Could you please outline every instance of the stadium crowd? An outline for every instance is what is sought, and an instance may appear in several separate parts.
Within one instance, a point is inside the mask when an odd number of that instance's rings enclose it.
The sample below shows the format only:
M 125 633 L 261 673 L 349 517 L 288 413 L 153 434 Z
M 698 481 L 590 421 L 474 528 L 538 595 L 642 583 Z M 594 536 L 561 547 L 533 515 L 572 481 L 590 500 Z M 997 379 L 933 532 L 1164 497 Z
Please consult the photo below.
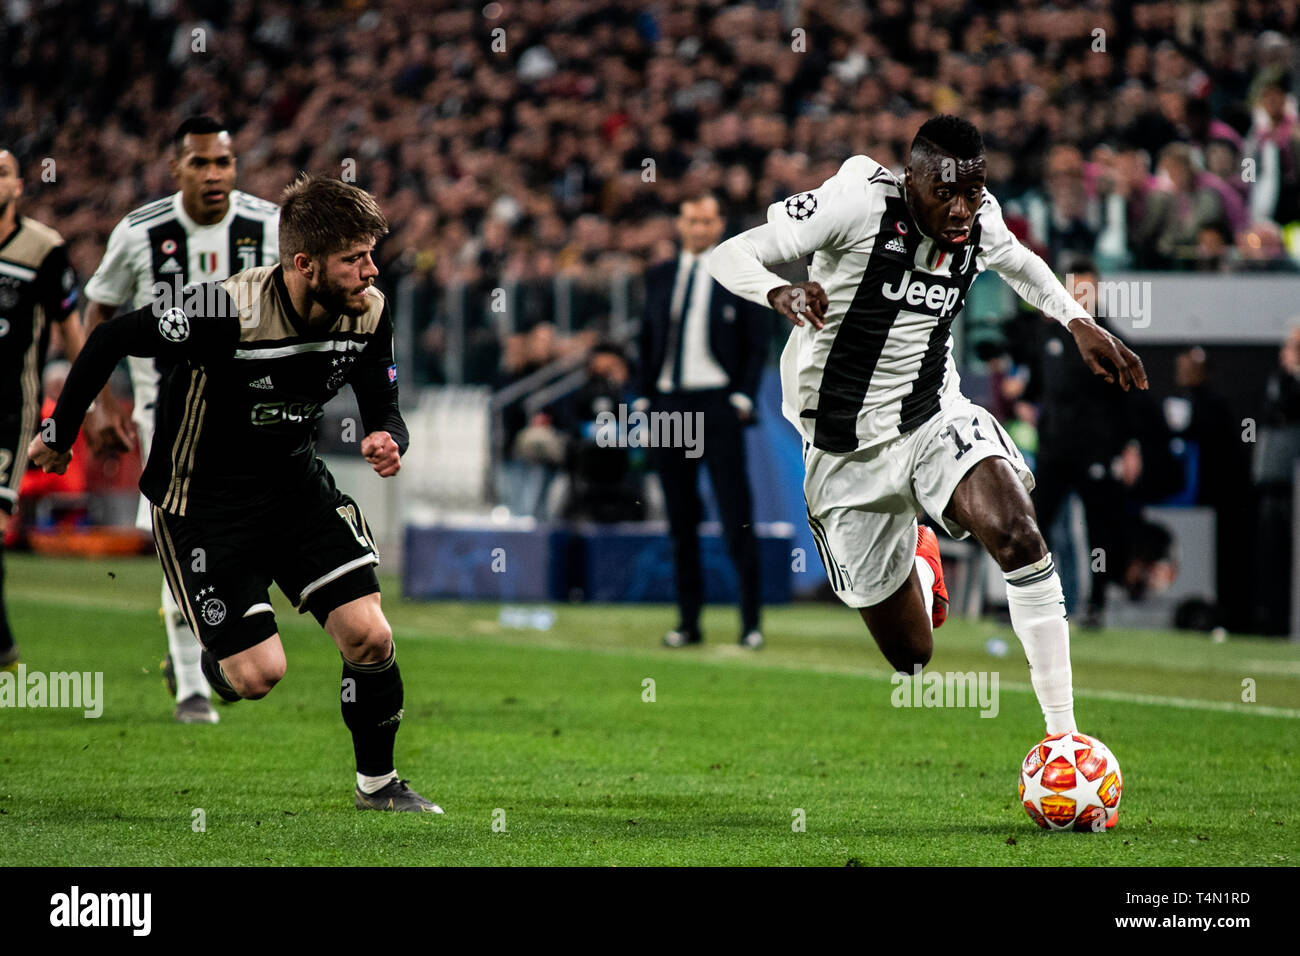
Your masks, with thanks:
M 417 0 L 318 2 L 183 0 L 10 0 L 0 9 L 0 142 L 23 161 L 24 212 L 61 230 L 80 278 L 93 273 L 113 224 L 128 210 L 173 190 L 165 144 L 181 118 L 202 112 L 224 117 L 234 136 L 241 190 L 274 200 L 301 169 L 341 176 L 375 193 L 394 228 L 376 255 L 385 287 L 411 276 L 418 346 L 414 382 L 441 380 L 452 356 L 465 380 L 505 388 L 559 358 L 582 354 L 611 332 L 612 286 L 628 276 L 634 318 L 636 281 L 648 265 L 674 256 L 679 200 L 708 190 L 722 200 L 729 234 L 761 222 L 768 204 L 824 182 L 849 155 L 865 153 L 900 173 L 913 132 L 934 112 L 957 112 L 980 127 L 987 147 L 989 187 L 1001 201 L 1012 229 L 1060 272 L 1082 257 L 1106 272 L 1124 268 L 1214 271 L 1297 270 L 1300 259 L 1300 120 L 1293 91 L 1300 76 L 1300 0 L 1211 0 L 1203 3 L 1054 0 L 879 0 L 873 3 L 550 0 L 465 5 Z M 554 408 L 530 419 L 514 406 L 506 417 L 506 449 L 536 425 L 559 426 Z M 555 469 L 563 457 L 556 441 L 535 443 L 536 468 Z M 489 305 L 501 287 L 511 290 L 506 316 Z
M 959 112 L 980 126 L 988 144 L 990 187 L 1021 221 L 1025 239 L 1052 255 L 1087 252 L 1106 266 L 1218 269 L 1283 266 L 1300 242 L 1300 126 L 1289 87 L 1296 74 L 1300 13 L 1296 0 L 1221 0 L 1205 3 L 883 1 L 870 5 L 830 2 L 726 4 L 697 0 L 642 4 L 560 0 L 464 5 L 397 0 L 314 4 L 152 0 L 130 3 L 10 0 L 0 26 L 0 136 L 28 166 L 28 213 L 56 224 L 70 242 L 74 267 L 88 276 L 121 212 L 171 190 L 161 144 L 183 115 L 206 111 L 226 118 L 236 134 L 243 189 L 273 199 L 300 168 L 348 174 L 377 195 L 396 229 L 383 246 L 381 267 L 447 284 L 520 281 L 566 275 L 592 280 L 671 255 L 675 202 L 686 192 L 711 187 L 726 198 L 733 228 L 751 224 L 769 202 L 823 182 L 849 154 L 864 153 L 898 169 L 913 131 L 933 111 Z

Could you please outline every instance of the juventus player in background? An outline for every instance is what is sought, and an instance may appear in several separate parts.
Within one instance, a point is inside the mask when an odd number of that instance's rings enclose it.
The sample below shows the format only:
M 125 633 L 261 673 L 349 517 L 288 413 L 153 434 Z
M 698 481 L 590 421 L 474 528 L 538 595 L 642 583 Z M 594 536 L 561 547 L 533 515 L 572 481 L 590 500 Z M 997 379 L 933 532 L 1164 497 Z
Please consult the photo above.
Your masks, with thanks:
M 808 519 L 837 595 L 860 614 L 891 666 L 908 673 L 930 661 L 933 629 L 946 618 L 946 597 L 934 534 L 923 528 L 919 543 L 916 515 L 923 509 L 955 538 L 975 534 L 1004 572 L 1013 627 L 1023 645 L 1049 735 L 1075 729 L 1068 631 L 1061 584 L 1027 496 L 1034 482 L 1019 452 L 992 415 L 961 395 L 949 329 L 977 272 L 996 270 L 1021 297 L 1067 327 L 1091 371 L 1126 389 L 1148 387 L 1140 358 L 1092 320 L 1041 260 L 1014 238 L 987 190 L 982 139 L 972 123 L 942 114 L 924 122 L 912 143 L 903 182 L 867 156 L 853 156 L 822 187 L 770 206 L 767 222 L 718 246 L 709 269 L 722 285 L 752 301 L 766 303 L 795 323 L 781 359 L 784 413 L 803 436 Z M 765 268 L 813 253 L 808 282 L 791 285 Z
M 48 471 L 63 471 L 86 409 L 122 357 L 132 355 L 167 359 L 157 414 L 157 436 L 140 485 L 152 505 L 155 543 L 173 594 L 203 645 L 202 674 L 226 700 L 263 698 L 284 675 L 287 663 L 267 589 L 273 580 L 301 613 L 311 611 L 343 656 L 341 714 L 352 735 L 356 762 L 356 808 L 442 813 L 396 776 L 393 754 L 405 698 L 389 626 L 381 610 L 376 551 L 364 517 L 353 499 L 339 490 L 315 451 L 314 433 L 326 402 L 351 383 L 364 425 L 361 453 L 382 478 L 397 474 L 408 434 L 399 411 L 390 312 L 373 282 L 378 273 L 370 253 L 389 228 L 373 196 L 352 185 L 304 175 L 284 192 L 279 229 L 281 265 L 244 270 L 221 282 L 204 283 L 178 307 L 165 298 L 96 327 L 71 370 L 48 430 L 29 447 L 33 462 Z
M 87 335 L 125 303 L 136 309 L 152 301 L 159 283 L 174 297 L 189 283 L 224 279 L 236 271 L 278 262 L 278 206 L 234 189 L 237 165 L 229 134 L 221 123 L 206 115 L 186 118 L 173 136 L 170 168 L 180 191 L 130 212 L 113 230 L 103 260 L 87 284 Z M 148 457 L 154 431 L 157 396 L 164 358 L 132 357 L 128 360 L 134 400 L 130 420 L 107 387 L 87 420 L 87 441 L 97 454 L 110 454 L 131 447 L 130 424 L 133 419 L 139 435 L 142 462 Z M 170 649 L 163 673 L 176 698 L 175 719 L 182 723 L 217 723 L 218 717 L 209 700 L 210 690 L 199 669 L 200 648 L 164 580 L 162 587 L 162 613 Z M 142 496 L 136 523 L 141 529 L 151 529 L 148 503 Z
M 18 499 L 18 491 L 27 463 L 26 448 L 36 431 L 41 403 L 41 369 L 50 337 L 50 323 L 59 322 L 66 358 L 75 359 L 82 345 L 81 319 L 74 308 L 77 298 L 77 284 L 62 237 L 48 226 L 18 214 L 17 207 L 23 190 L 18 161 L 10 151 L 0 148 L 0 670 L 16 669 L 20 652 L 9 626 L 3 593 L 4 563 L 3 535 Z

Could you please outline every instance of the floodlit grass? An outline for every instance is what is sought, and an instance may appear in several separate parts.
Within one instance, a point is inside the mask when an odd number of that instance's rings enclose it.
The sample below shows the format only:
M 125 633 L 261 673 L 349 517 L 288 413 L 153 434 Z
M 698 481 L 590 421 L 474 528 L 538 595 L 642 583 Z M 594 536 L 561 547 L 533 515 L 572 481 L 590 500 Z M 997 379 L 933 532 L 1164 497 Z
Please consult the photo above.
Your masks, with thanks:
M 887 666 L 854 613 L 838 606 L 804 605 L 767 610 L 768 648 L 754 654 L 734 646 L 738 623 L 732 608 L 711 608 L 705 618 L 706 646 L 672 651 L 657 646 L 675 614 L 668 606 L 559 605 L 550 631 L 501 628 L 496 604 L 406 603 L 386 578 L 386 599 L 406 688 L 406 712 L 397 746 L 399 773 L 446 810 L 445 815 L 359 813 L 352 807 L 352 748 L 338 711 L 338 654 L 310 616 L 299 616 L 274 592 L 290 670 L 267 699 L 222 707 L 218 726 L 176 726 L 158 671 L 166 644 L 156 609 L 161 570 L 151 559 L 88 562 L 6 556 L 9 609 L 27 668 L 34 671 L 103 671 L 106 704 L 99 720 L 68 709 L 0 710 L 0 862 L 6 865 L 728 865 L 1296 865 L 1300 857 L 1294 796 L 1300 723 L 1300 652 L 1285 642 L 1240 637 L 1218 645 L 1199 635 L 1114 631 L 1073 634 L 1076 706 L 1082 729 L 1104 739 L 1121 761 L 1126 786 L 1117 829 L 1105 834 L 1047 834 L 1033 826 L 1016 799 L 1017 765 L 1043 729 L 1018 643 L 1005 625 L 953 620 L 937 633 L 933 670 L 1000 672 L 999 713 L 987 720 L 975 709 L 895 709 Z M 1010 656 L 994 658 L 984 648 L 993 635 L 1010 643 Z M 1255 681 L 1255 703 L 1242 703 L 1245 679 Z M 207 829 L 194 831 L 200 808 Z

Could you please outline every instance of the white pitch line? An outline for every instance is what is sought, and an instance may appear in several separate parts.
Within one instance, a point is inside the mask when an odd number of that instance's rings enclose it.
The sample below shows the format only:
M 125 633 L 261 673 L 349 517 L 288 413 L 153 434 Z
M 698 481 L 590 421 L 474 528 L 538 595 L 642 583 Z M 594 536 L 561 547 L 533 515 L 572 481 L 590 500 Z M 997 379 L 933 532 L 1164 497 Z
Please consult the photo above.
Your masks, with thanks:
M 1091 689 L 1074 691 L 1074 697 L 1102 699 L 1126 703 L 1174 707 L 1178 708 L 1296 719 L 1300 719 L 1300 709 L 1271 706 L 1251 703 L 1227 701 L 1216 701 Z M 1016 682 L 999 681 L 999 689 L 1034 693 L 1032 685 Z M 864 676 L 881 679 L 879 672 L 864 672 Z
M 1150 695 L 1132 694 L 1120 692 L 1090 690 L 1076 693 L 1076 696 L 1099 698 L 1121 702 L 1162 705 L 1191 709 L 1226 712 L 1296 719 L 1300 719 L 1300 709 L 1279 707 L 1243 702 L 1224 702 Z
M 1075 697 L 1102 699 L 1118 702 L 1291 719 L 1300 719 L 1300 709 L 1248 703 L 1226 702 L 1089 689 L 1075 691 Z M 751 666 L 766 669 L 865 677 L 874 680 L 889 681 L 892 675 L 879 669 L 860 667 L 848 667 L 810 662 L 804 664 L 777 662 L 769 663 L 753 660 L 751 652 L 728 646 L 718 645 L 723 654 L 708 657 L 696 656 L 693 660 L 678 656 L 675 660 L 706 664 L 730 664 L 743 658 Z M 512 641 L 504 634 L 481 635 L 498 644 L 535 647 L 561 651 L 578 650 L 613 656 L 659 656 L 659 651 L 652 649 L 584 645 L 550 637 L 539 640 Z M 1034 693 L 1031 684 L 999 681 L 999 689 Z

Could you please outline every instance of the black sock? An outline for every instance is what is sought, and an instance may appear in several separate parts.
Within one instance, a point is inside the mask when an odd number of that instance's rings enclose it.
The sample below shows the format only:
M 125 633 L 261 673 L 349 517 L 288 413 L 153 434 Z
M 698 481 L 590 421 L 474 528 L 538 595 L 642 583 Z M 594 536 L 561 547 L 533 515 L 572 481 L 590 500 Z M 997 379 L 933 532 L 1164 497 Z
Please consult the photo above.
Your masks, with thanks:
M 357 664 L 344 660 L 341 690 L 341 709 L 344 723 L 352 733 L 357 772 L 366 776 L 380 776 L 394 770 L 394 741 L 403 713 L 403 685 L 393 652 L 386 661 L 373 664 Z
M 0 653 L 10 650 L 14 645 L 14 639 L 9 624 L 4 596 L 4 545 L 0 540 Z

